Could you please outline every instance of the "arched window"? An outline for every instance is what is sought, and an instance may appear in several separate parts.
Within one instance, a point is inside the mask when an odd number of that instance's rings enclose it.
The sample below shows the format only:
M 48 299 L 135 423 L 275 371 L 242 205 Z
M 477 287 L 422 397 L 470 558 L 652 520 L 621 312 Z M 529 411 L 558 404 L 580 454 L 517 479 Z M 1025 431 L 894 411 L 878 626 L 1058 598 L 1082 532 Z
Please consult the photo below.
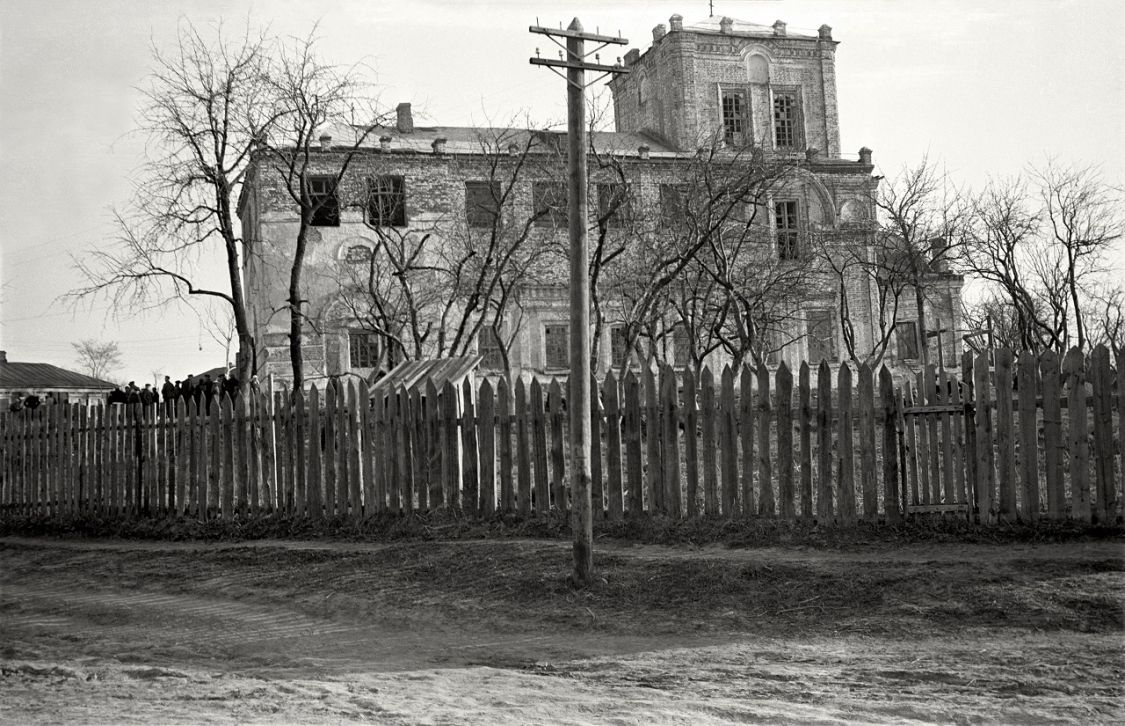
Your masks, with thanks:
M 637 87 L 638 91 L 638 105 L 644 105 L 648 99 L 650 94 L 649 83 L 648 85 L 647 75 L 642 73 L 639 78 Z
M 365 263 L 369 261 L 372 255 L 372 250 L 368 247 L 364 245 L 354 245 L 348 248 L 345 257 L 346 261 L 350 263 Z
M 748 79 L 750 83 L 761 84 L 767 84 L 770 82 L 769 75 L 769 65 L 767 59 L 763 56 L 759 54 L 754 54 L 749 56 L 747 63 L 747 69 Z

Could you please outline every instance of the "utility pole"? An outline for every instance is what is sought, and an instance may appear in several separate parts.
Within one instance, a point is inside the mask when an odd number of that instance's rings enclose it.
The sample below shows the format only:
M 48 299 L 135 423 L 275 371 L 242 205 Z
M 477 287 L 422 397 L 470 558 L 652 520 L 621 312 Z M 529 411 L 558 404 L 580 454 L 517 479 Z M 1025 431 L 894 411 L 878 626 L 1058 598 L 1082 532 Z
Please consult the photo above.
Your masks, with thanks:
M 530 26 L 529 32 L 545 35 L 562 48 L 558 38 L 565 38 L 565 56 L 556 61 L 537 57 L 530 59 L 531 64 L 545 66 L 561 76 L 558 68 L 566 68 L 568 119 L 568 222 L 570 249 L 570 361 L 568 410 L 569 414 L 574 569 L 572 579 L 575 587 L 585 587 L 591 582 L 593 573 L 593 553 L 591 479 L 591 422 L 590 309 L 587 225 L 587 146 L 585 112 L 585 70 L 603 72 L 595 82 L 609 74 L 628 72 L 623 66 L 586 62 L 585 40 L 601 43 L 591 54 L 610 44 L 624 45 L 629 42 L 622 38 L 585 33 L 579 20 L 575 17 L 567 30 Z

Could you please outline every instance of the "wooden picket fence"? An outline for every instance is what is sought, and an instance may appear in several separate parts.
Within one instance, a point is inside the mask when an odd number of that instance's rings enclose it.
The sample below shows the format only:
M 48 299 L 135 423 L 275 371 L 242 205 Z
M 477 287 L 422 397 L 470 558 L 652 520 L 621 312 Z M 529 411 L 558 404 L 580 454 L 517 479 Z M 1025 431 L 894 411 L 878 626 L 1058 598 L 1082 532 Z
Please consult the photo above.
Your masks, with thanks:
M 1085 357 L 1075 349 L 1063 359 L 1002 351 L 964 359 L 961 372 L 928 368 L 911 381 L 896 379 L 888 368 L 800 365 L 795 379 L 788 366 L 703 371 L 700 379 L 668 369 L 595 380 L 592 417 L 594 513 L 608 520 L 645 513 L 671 516 L 776 517 L 846 525 L 862 520 L 894 524 L 915 513 L 942 512 L 983 522 L 1069 518 L 1111 524 L 1120 518 L 1125 469 L 1115 461 L 1125 447 L 1125 366 L 1112 367 L 1104 347 Z M 0 511 L 9 514 L 68 514 L 248 518 L 278 513 L 314 519 L 448 509 L 485 515 L 498 511 L 531 514 L 569 509 L 567 415 L 561 382 L 483 381 L 479 385 L 407 390 L 373 400 L 365 383 L 224 398 L 203 411 L 194 401 L 152 407 L 53 405 L 0 416 Z

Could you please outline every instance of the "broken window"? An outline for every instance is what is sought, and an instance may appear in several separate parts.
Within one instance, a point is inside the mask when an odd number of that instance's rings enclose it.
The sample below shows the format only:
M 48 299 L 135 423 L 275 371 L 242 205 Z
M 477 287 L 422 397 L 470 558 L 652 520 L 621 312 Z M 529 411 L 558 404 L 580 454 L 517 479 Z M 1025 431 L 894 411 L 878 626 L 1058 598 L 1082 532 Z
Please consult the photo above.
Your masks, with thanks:
M 355 264 L 363 264 L 369 262 L 372 256 L 372 249 L 364 245 L 354 245 L 349 247 L 346 253 L 346 261 Z
M 800 109 L 799 94 L 797 90 L 775 90 L 773 103 L 774 119 L 775 146 L 780 149 L 798 149 L 801 145 Z
M 478 354 L 482 356 L 481 367 L 485 370 L 495 371 L 504 369 L 502 342 L 497 333 L 491 326 L 482 327 L 478 335 Z
M 745 146 L 748 142 L 748 125 L 746 117 L 746 113 L 748 106 L 745 92 L 741 90 L 723 90 L 722 95 L 722 119 L 724 142 L 730 146 Z
M 349 336 L 350 360 L 351 368 L 373 368 L 377 366 L 379 361 L 378 338 L 376 334 L 365 331 L 350 331 Z
M 492 181 L 465 181 L 466 197 L 466 219 L 469 227 L 491 227 L 499 222 L 500 210 L 500 186 L 498 182 Z
M 895 325 L 895 338 L 897 354 L 899 360 L 918 360 L 920 357 L 917 330 L 917 324 L 913 321 L 898 321 Z
M 404 177 L 397 175 L 385 175 L 368 179 L 368 195 L 367 218 L 370 225 L 382 227 L 401 227 L 406 225 L 405 204 L 405 192 Z
M 340 222 L 339 209 L 339 203 L 336 191 L 337 180 L 335 176 L 309 176 L 307 180 L 307 191 L 312 214 L 310 221 L 311 226 L 339 226 Z
M 806 317 L 807 326 L 808 358 L 810 365 L 817 364 L 822 360 L 834 361 L 837 359 L 834 314 L 832 310 L 809 310 Z
M 621 366 L 628 358 L 627 338 L 626 334 L 627 330 L 626 326 L 622 325 L 617 325 L 612 327 L 610 331 L 611 353 L 611 364 L 615 367 Z
M 569 325 L 564 323 L 544 324 L 545 362 L 545 368 L 567 368 L 569 364 Z
M 534 221 L 535 226 L 542 227 L 564 228 L 568 226 L 568 217 L 567 213 L 568 197 L 566 184 L 556 182 L 534 182 L 532 186 Z
M 798 201 L 788 200 L 774 202 L 775 230 L 778 258 L 782 260 L 796 260 L 799 256 L 799 248 L 800 234 Z

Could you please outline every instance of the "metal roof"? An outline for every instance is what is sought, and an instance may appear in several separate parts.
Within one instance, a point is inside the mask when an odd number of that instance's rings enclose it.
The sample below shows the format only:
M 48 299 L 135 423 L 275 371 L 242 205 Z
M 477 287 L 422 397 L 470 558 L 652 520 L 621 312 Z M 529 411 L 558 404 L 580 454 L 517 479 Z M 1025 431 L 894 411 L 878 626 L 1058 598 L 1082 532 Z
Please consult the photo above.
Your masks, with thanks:
M 385 396 L 393 390 L 398 390 L 405 386 L 409 391 L 417 390 L 424 393 L 429 381 L 433 381 L 434 386 L 440 391 L 448 381 L 458 386 L 479 364 L 484 357 L 477 355 L 468 356 L 408 361 L 399 364 L 376 382 L 370 389 L 371 396 L 378 394 Z
M 84 390 L 91 389 L 112 390 L 116 384 L 44 363 L 26 363 L 1 361 L 0 366 L 0 389 L 54 390 L 77 389 Z

